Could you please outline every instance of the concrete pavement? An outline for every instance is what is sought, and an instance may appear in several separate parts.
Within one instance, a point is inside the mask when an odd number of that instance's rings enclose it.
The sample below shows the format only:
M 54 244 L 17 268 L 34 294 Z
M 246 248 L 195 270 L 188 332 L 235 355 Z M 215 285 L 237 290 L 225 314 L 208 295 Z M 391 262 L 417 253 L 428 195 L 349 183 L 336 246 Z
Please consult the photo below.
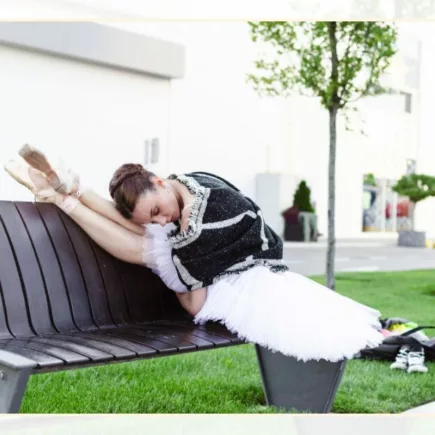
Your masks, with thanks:
M 335 268 L 337 273 L 346 272 L 360 272 L 391 271 L 426 269 L 435 269 L 435 249 L 398 247 L 394 239 L 373 239 L 367 240 L 355 239 L 337 240 Z M 284 247 L 284 260 L 292 271 L 306 275 L 321 275 L 325 273 L 326 263 L 326 252 L 327 246 L 326 241 L 320 241 L 316 243 L 301 243 L 285 242 Z
M 433 402 L 426 404 L 406 411 L 402 414 L 423 414 L 428 415 L 435 416 L 435 402 Z

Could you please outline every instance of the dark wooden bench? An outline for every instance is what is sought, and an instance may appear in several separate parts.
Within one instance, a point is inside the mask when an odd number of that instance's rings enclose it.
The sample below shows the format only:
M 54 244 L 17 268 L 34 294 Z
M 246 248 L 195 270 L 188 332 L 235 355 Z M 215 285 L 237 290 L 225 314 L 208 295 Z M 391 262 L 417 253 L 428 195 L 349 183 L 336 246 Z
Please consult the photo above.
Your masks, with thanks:
M 242 344 L 238 338 L 219 324 L 196 325 L 180 306 L 174 293 L 165 287 L 159 278 L 146 268 L 124 263 L 114 258 L 100 248 L 66 215 L 51 205 L 37 203 L 0 201 L 0 412 L 18 412 L 29 376 L 35 374 L 186 353 Z M 257 353 L 267 403 L 292 409 L 316 412 L 329 412 L 344 369 L 344 363 L 333 364 L 325 362 L 302 363 L 278 353 L 273 353 L 257 346 Z

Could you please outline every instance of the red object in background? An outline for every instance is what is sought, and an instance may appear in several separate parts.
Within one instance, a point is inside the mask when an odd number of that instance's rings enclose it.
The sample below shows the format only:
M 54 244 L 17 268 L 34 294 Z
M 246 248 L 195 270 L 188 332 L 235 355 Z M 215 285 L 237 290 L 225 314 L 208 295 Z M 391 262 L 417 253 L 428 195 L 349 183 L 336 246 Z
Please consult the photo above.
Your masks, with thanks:
M 408 217 L 409 215 L 409 207 L 410 203 L 409 199 L 405 199 L 397 203 L 397 214 L 396 212 L 397 217 Z M 385 214 L 385 215 L 388 220 L 391 216 L 391 205 L 389 202 L 386 207 Z
M 283 212 L 282 215 L 286 221 L 286 222 L 294 224 L 296 224 L 299 222 L 298 217 L 300 211 L 297 207 L 293 206 Z

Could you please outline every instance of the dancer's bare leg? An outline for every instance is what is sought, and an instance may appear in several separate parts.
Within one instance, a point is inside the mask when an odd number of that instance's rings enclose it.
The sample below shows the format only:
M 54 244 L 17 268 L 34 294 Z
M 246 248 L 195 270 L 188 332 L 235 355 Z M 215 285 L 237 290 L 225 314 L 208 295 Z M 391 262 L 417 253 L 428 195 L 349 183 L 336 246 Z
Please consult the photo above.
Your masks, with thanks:
M 68 215 L 88 234 L 92 240 L 113 256 L 125 262 L 144 265 L 143 254 L 146 247 L 147 239 L 141 235 L 134 232 L 107 218 L 101 214 L 87 207 L 80 202 L 79 201 Z

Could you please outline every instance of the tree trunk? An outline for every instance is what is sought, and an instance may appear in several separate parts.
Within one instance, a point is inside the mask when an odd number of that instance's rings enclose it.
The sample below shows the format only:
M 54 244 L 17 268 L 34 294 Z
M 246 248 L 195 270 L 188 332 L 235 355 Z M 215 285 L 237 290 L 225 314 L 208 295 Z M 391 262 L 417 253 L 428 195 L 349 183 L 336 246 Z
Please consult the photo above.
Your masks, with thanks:
M 326 271 L 327 285 L 331 290 L 335 290 L 335 275 L 334 271 L 336 242 L 335 237 L 335 186 L 336 144 L 337 132 L 336 123 L 338 110 L 340 106 L 340 100 L 338 94 L 339 82 L 337 40 L 336 29 L 337 31 L 337 22 L 332 21 L 328 23 L 328 31 L 330 43 L 331 57 L 331 74 L 330 81 L 332 86 L 329 104 L 329 154 L 328 177 L 328 243 L 327 250 Z
M 412 231 L 415 231 L 415 207 L 416 203 L 410 200 L 409 205 L 409 212 L 410 226 Z
M 335 235 L 335 189 L 336 145 L 336 131 L 337 109 L 332 107 L 329 111 L 329 153 L 328 176 L 328 235 L 327 256 L 326 269 L 327 287 L 335 291 L 335 271 L 334 273 L 336 244 Z

